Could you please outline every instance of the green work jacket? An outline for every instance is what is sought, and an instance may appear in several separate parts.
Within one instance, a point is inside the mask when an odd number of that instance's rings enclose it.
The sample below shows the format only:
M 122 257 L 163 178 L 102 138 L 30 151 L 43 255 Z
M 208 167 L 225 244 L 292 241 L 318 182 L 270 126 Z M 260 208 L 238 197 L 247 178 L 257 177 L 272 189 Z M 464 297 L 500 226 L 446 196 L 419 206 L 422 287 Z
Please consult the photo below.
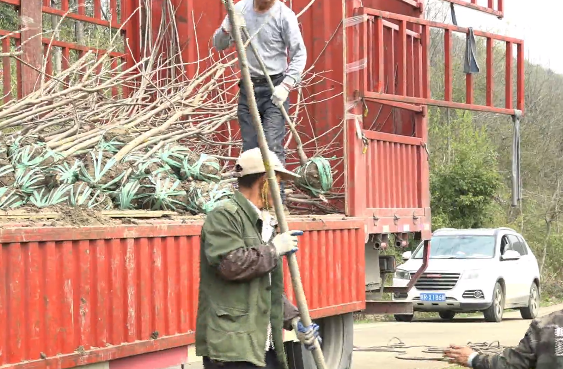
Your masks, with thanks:
M 202 229 L 200 247 L 200 277 L 198 310 L 196 328 L 196 354 L 218 361 L 231 362 L 248 362 L 261 367 L 265 366 L 265 353 L 268 323 L 271 323 L 273 343 L 282 369 L 288 369 L 287 362 L 283 346 L 283 301 L 284 285 L 281 258 L 271 273 L 271 284 L 269 274 L 244 282 L 233 282 L 221 278 L 217 272 L 217 268 L 223 256 L 237 249 L 255 247 L 263 244 L 261 233 L 261 220 L 252 205 L 240 192 L 236 191 L 233 197 L 220 203 L 208 214 Z

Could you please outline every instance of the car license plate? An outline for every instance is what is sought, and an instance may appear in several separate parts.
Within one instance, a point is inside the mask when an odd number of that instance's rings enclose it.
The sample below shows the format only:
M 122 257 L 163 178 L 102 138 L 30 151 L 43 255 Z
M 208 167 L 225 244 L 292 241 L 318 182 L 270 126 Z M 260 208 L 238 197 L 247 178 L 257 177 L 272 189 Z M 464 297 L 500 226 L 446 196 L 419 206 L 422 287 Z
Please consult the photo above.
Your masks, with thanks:
M 441 293 L 421 293 L 420 296 L 420 300 L 423 301 L 438 302 L 442 302 L 446 301 L 446 295 Z

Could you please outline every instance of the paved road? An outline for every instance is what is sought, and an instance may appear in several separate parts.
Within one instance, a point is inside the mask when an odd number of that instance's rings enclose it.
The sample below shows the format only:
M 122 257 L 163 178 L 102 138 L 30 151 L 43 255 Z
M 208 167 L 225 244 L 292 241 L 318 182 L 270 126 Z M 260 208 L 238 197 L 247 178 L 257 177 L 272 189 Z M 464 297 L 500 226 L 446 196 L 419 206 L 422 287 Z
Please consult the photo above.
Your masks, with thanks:
M 464 344 L 468 342 L 490 342 L 498 340 L 503 346 L 516 345 L 524 335 L 531 321 L 521 319 L 519 312 L 505 312 L 505 317 L 502 323 L 487 323 L 481 318 L 460 318 L 448 323 L 437 320 L 431 321 L 414 321 L 410 323 L 400 323 L 392 322 L 386 323 L 360 324 L 355 327 L 354 346 L 361 347 L 380 345 L 385 345 L 394 337 L 398 337 L 407 345 L 427 345 L 445 347 L 451 343 Z M 446 367 L 447 363 L 428 361 L 410 361 L 395 359 L 396 354 L 388 353 L 364 352 L 354 352 L 353 369 L 373 369 L 376 362 L 378 368 L 409 369 L 437 369 Z M 541 309 L 540 316 L 559 310 L 563 309 L 563 305 L 559 305 Z M 410 356 L 419 356 L 420 350 L 413 349 L 406 352 Z
M 415 321 L 410 323 L 387 322 L 368 324 L 358 324 L 355 328 L 354 344 L 358 347 L 362 347 L 386 345 L 393 337 L 398 337 L 407 345 L 427 345 L 444 347 L 452 343 L 464 344 L 468 342 L 491 342 L 499 339 L 501 344 L 506 346 L 518 344 L 519 340 L 523 337 L 531 321 L 521 319 L 519 312 L 506 312 L 504 320 L 499 324 L 487 323 L 481 318 L 460 318 L 448 323 L 438 320 Z M 430 361 L 409 361 L 396 359 L 394 353 L 360 352 L 355 352 L 352 367 L 356 369 L 390 368 L 397 369 L 438 369 L 448 367 L 447 363 Z M 540 316 L 563 309 L 563 304 L 541 309 Z M 185 367 L 189 369 L 202 369 L 202 362 L 194 362 Z M 420 350 L 412 349 L 407 352 L 408 355 L 418 356 L 423 355 Z

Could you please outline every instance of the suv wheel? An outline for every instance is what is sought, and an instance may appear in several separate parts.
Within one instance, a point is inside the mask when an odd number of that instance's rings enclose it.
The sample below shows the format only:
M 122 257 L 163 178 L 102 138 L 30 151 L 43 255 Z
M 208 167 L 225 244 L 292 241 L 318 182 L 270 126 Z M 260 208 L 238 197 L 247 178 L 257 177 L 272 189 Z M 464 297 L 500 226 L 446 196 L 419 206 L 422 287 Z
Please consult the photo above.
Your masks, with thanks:
M 453 320 L 456 314 L 454 311 L 443 311 L 438 313 L 441 319 L 450 321 Z
M 394 315 L 396 321 L 399 322 L 412 322 L 414 315 L 412 314 L 408 315 Z
M 528 306 L 520 309 L 521 315 L 523 319 L 535 319 L 538 313 L 539 307 L 539 291 L 537 286 L 534 281 L 530 289 L 530 294 L 529 299 Z
M 501 322 L 503 317 L 504 307 L 505 301 L 503 288 L 499 282 L 497 282 L 494 289 L 493 296 L 493 301 L 491 305 L 488 309 L 484 311 L 484 317 L 487 322 Z

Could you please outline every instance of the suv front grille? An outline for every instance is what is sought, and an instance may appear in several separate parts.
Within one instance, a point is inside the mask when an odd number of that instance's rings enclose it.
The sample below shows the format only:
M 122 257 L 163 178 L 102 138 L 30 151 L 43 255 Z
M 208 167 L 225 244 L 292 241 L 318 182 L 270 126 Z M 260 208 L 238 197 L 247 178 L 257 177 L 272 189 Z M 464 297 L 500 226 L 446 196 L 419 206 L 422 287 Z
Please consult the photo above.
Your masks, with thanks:
M 450 290 L 454 288 L 458 281 L 461 273 L 424 273 L 419 279 L 414 286 L 419 290 Z M 413 278 L 415 273 L 411 273 L 411 278 Z

